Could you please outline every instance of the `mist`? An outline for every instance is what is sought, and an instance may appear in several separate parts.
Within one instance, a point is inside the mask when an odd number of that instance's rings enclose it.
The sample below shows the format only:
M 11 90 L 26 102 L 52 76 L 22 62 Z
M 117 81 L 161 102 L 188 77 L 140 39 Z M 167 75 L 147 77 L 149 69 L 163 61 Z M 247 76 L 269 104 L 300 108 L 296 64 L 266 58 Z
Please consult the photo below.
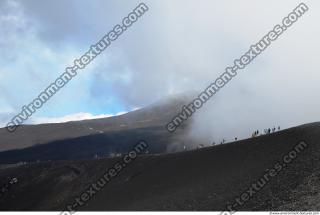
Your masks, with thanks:
M 163 1 L 144 1 L 150 9 L 147 14 L 117 41 L 82 74 L 76 80 L 35 115 L 36 118 L 57 117 L 95 110 L 99 114 L 110 114 L 146 106 L 164 97 L 190 91 L 202 91 L 213 81 L 229 66 L 276 25 L 301 2 L 297 1 L 270 1 L 266 2 L 246 1 L 230 1 L 226 2 L 203 0 L 199 2 L 189 0 Z M 320 29 L 318 24 L 320 3 L 313 1 L 305 1 L 310 10 L 243 70 L 239 71 L 237 76 L 222 89 L 191 118 L 192 126 L 189 137 L 209 143 L 235 140 L 250 137 L 254 130 L 280 126 L 284 128 L 320 120 L 319 106 L 320 102 L 314 95 L 320 91 L 318 66 Z M 24 1 L 1 2 L 0 6 L 5 12 L 0 23 L 8 37 L 15 34 L 8 42 L 0 35 L 0 48 L 6 48 L 6 53 L 0 54 L 4 60 L 10 57 L 13 66 L 3 66 L 1 72 L 1 96 L 3 100 L 0 104 L 0 117 L 3 121 L 19 110 L 23 104 L 28 102 L 53 78 L 62 72 L 64 66 L 70 63 L 135 7 L 140 2 L 108 1 L 93 0 L 89 3 L 70 1 L 65 6 L 64 1 L 57 1 L 51 5 L 39 0 L 30 0 L 27 5 Z M 22 60 L 27 53 L 22 50 L 34 50 L 35 40 L 37 54 L 46 58 Z M 35 84 L 31 86 L 25 84 L 25 79 Z M 48 69 L 48 62 L 55 67 Z M 1 65 L 8 65 L 2 60 Z M 13 80 L 15 88 L 11 88 Z M 15 24 L 9 25 L 8 20 Z M 17 19 L 7 19 L 11 16 Z M 79 8 L 86 8 L 85 12 Z

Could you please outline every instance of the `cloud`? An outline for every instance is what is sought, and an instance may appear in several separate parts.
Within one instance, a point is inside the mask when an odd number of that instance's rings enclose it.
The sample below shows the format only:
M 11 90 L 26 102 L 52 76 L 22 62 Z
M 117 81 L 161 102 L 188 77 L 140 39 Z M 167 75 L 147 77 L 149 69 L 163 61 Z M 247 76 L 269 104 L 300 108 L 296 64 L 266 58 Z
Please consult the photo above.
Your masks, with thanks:
M 8 107 L 14 110 L 1 119 L 1 123 L 5 125 L 4 119 L 8 120 L 20 111 L 22 106 L 28 104 L 43 90 L 63 72 L 66 67 L 72 64 L 74 59 L 79 57 L 88 48 L 89 44 L 83 44 L 76 39 L 72 42 L 60 40 L 60 46 L 48 42 L 41 37 L 41 32 L 45 30 L 37 22 L 28 12 L 27 8 L 19 1 L 2 1 L 0 8 L 1 13 L 0 16 L 0 49 L 2 50 L 0 54 L 0 109 L 4 107 Z M 93 114 L 115 114 L 120 111 L 126 111 L 112 94 L 112 92 L 103 96 L 95 97 L 90 94 L 90 89 L 92 84 L 92 76 L 95 71 L 102 72 L 100 65 L 104 60 L 100 58 L 93 62 L 71 82 L 66 86 L 37 112 L 33 117 L 55 117 L 80 112 L 89 112 Z M 38 17 L 40 21 L 42 17 Z M 45 25 L 50 23 L 42 23 Z
M 239 57 L 297 6 L 301 2 L 288 0 L 279 2 L 275 0 L 259 2 L 249 0 L 241 1 L 230 0 L 226 2 L 207 0 L 199 2 L 191 0 L 155 0 L 144 2 L 149 6 L 150 10 L 70 83 L 41 109 L 34 117 L 58 117 L 76 113 L 107 114 L 115 114 L 120 111 L 127 111 L 137 106 L 141 107 L 151 103 L 164 96 L 185 91 L 202 90 L 220 75 L 235 59 Z M 229 84 L 225 87 L 191 119 L 194 123 L 193 136 L 207 137 L 208 141 L 217 138 L 233 139 L 235 136 L 248 137 L 254 129 L 269 127 L 279 124 L 283 127 L 320 120 L 319 106 L 320 102 L 314 95 L 320 91 L 318 65 L 320 28 L 317 22 L 320 15 L 320 2 L 305 0 L 310 10 L 279 38 L 261 55 L 256 59 Z M 18 1 L 0 1 L 0 32 L 0 97 L 0 108 L 7 106 L 18 112 L 20 107 L 29 102 L 73 61 L 88 49 L 90 45 L 96 42 L 135 7 L 140 2 L 108 1 L 95 0 L 88 2 L 71 0 L 66 2 L 59 0 L 52 3 L 40 0 Z
M 55 123 L 60 123 L 74 121 L 88 120 L 92 119 L 107 118 L 109 117 L 121 115 L 127 113 L 125 112 L 120 112 L 114 115 L 108 114 L 104 114 L 94 115 L 90 113 L 77 113 L 64 116 L 60 117 L 53 118 L 47 117 L 36 117 L 31 120 L 30 124 L 36 124 Z

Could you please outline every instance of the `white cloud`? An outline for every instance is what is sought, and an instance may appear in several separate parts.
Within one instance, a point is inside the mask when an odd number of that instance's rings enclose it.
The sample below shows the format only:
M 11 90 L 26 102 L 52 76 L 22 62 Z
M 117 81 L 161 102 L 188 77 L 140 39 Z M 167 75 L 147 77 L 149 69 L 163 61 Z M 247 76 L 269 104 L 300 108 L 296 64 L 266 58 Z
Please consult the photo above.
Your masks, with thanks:
M 113 115 L 111 114 L 104 114 L 94 115 L 90 113 L 77 113 L 64 116 L 60 117 L 35 117 L 30 120 L 29 124 L 36 124 L 55 123 L 60 123 L 74 121 L 88 120 L 92 119 L 105 118 L 121 115 L 126 113 L 128 112 L 120 112 L 118 113 Z

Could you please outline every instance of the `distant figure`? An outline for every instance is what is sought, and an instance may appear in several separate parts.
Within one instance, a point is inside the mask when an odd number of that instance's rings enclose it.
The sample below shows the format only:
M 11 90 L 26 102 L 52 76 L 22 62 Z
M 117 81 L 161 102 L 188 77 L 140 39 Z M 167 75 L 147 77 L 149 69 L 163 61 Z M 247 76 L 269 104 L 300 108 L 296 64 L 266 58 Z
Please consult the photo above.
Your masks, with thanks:
M 278 131 L 280 131 L 280 126 L 278 126 Z
M 184 152 L 186 150 L 186 146 L 184 144 L 183 148 Z
M 235 140 L 236 142 L 238 138 L 236 136 Z
M 225 139 L 223 139 L 223 143 L 225 143 Z
M 259 131 L 257 130 L 258 131 L 254 131 L 252 135 L 252 137 L 254 137 L 258 136 Z

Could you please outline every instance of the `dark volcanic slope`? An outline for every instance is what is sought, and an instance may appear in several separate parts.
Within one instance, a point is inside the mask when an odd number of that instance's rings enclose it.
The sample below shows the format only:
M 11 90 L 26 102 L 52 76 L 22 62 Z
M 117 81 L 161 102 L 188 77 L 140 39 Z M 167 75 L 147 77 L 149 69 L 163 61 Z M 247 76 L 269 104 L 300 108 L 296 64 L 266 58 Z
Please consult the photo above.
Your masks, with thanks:
M 223 210 L 227 203 L 233 203 L 235 198 L 263 175 L 267 169 L 273 167 L 274 163 L 282 160 L 282 156 L 289 152 L 301 140 L 307 141 L 308 146 L 293 162 L 287 166 L 262 189 L 240 208 L 235 208 L 242 210 L 320 210 L 320 196 L 319 192 L 320 184 L 320 147 L 319 143 L 320 135 L 320 122 L 293 128 L 269 135 L 228 144 L 188 152 L 157 156 L 151 155 L 141 156 L 116 177 L 85 206 L 79 210 Z M 101 159 L 103 160 L 47 162 L 3 169 L 0 173 L 0 184 L 5 184 L 11 177 L 18 177 L 19 182 L 11 187 L 4 197 L 0 198 L 0 210 L 61 210 L 99 177 L 103 175 L 105 170 L 114 163 L 116 159 Z
M 0 144 L 0 151 L 4 151 L 27 148 L 32 146 L 45 144 L 64 140 L 97 135 L 102 134 L 108 134 L 109 132 L 126 131 L 131 131 L 135 129 L 146 128 L 150 130 L 150 128 L 156 128 L 157 131 L 161 127 L 165 132 L 165 125 L 171 120 L 174 115 L 176 115 L 183 105 L 190 100 L 190 97 L 185 95 L 180 95 L 176 97 L 171 97 L 166 100 L 162 100 L 145 108 L 128 113 L 123 115 L 107 118 L 64 123 L 35 125 L 25 125 L 18 128 L 15 132 L 11 133 L 4 128 L 0 128 L 0 135 L 1 139 Z M 165 135 L 168 136 L 168 131 Z
M 60 160 L 68 160 L 91 159 L 96 156 L 101 157 L 108 157 L 113 154 L 122 154 L 127 152 L 140 140 L 147 140 L 150 142 L 148 152 L 155 154 L 163 153 L 167 152 L 167 147 L 173 142 L 182 141 L 183 138 L 176 138 L 182 135 L 172 135 L 167 131 L 165 130 L 164 126 L 157 126 L 159 127 L 139 128 L 117 131 L 109 131 L 102 134 L 98 134 L 75 138 L 55 141 L 45 144 L 41 144 L 23 149 L 0 152 L 0 164 L 13 164 L 21 162 L 28 162 Z M 178 148 L 179 144 L 175 146 L 177 151 L 182 151 L 182 145 Z

